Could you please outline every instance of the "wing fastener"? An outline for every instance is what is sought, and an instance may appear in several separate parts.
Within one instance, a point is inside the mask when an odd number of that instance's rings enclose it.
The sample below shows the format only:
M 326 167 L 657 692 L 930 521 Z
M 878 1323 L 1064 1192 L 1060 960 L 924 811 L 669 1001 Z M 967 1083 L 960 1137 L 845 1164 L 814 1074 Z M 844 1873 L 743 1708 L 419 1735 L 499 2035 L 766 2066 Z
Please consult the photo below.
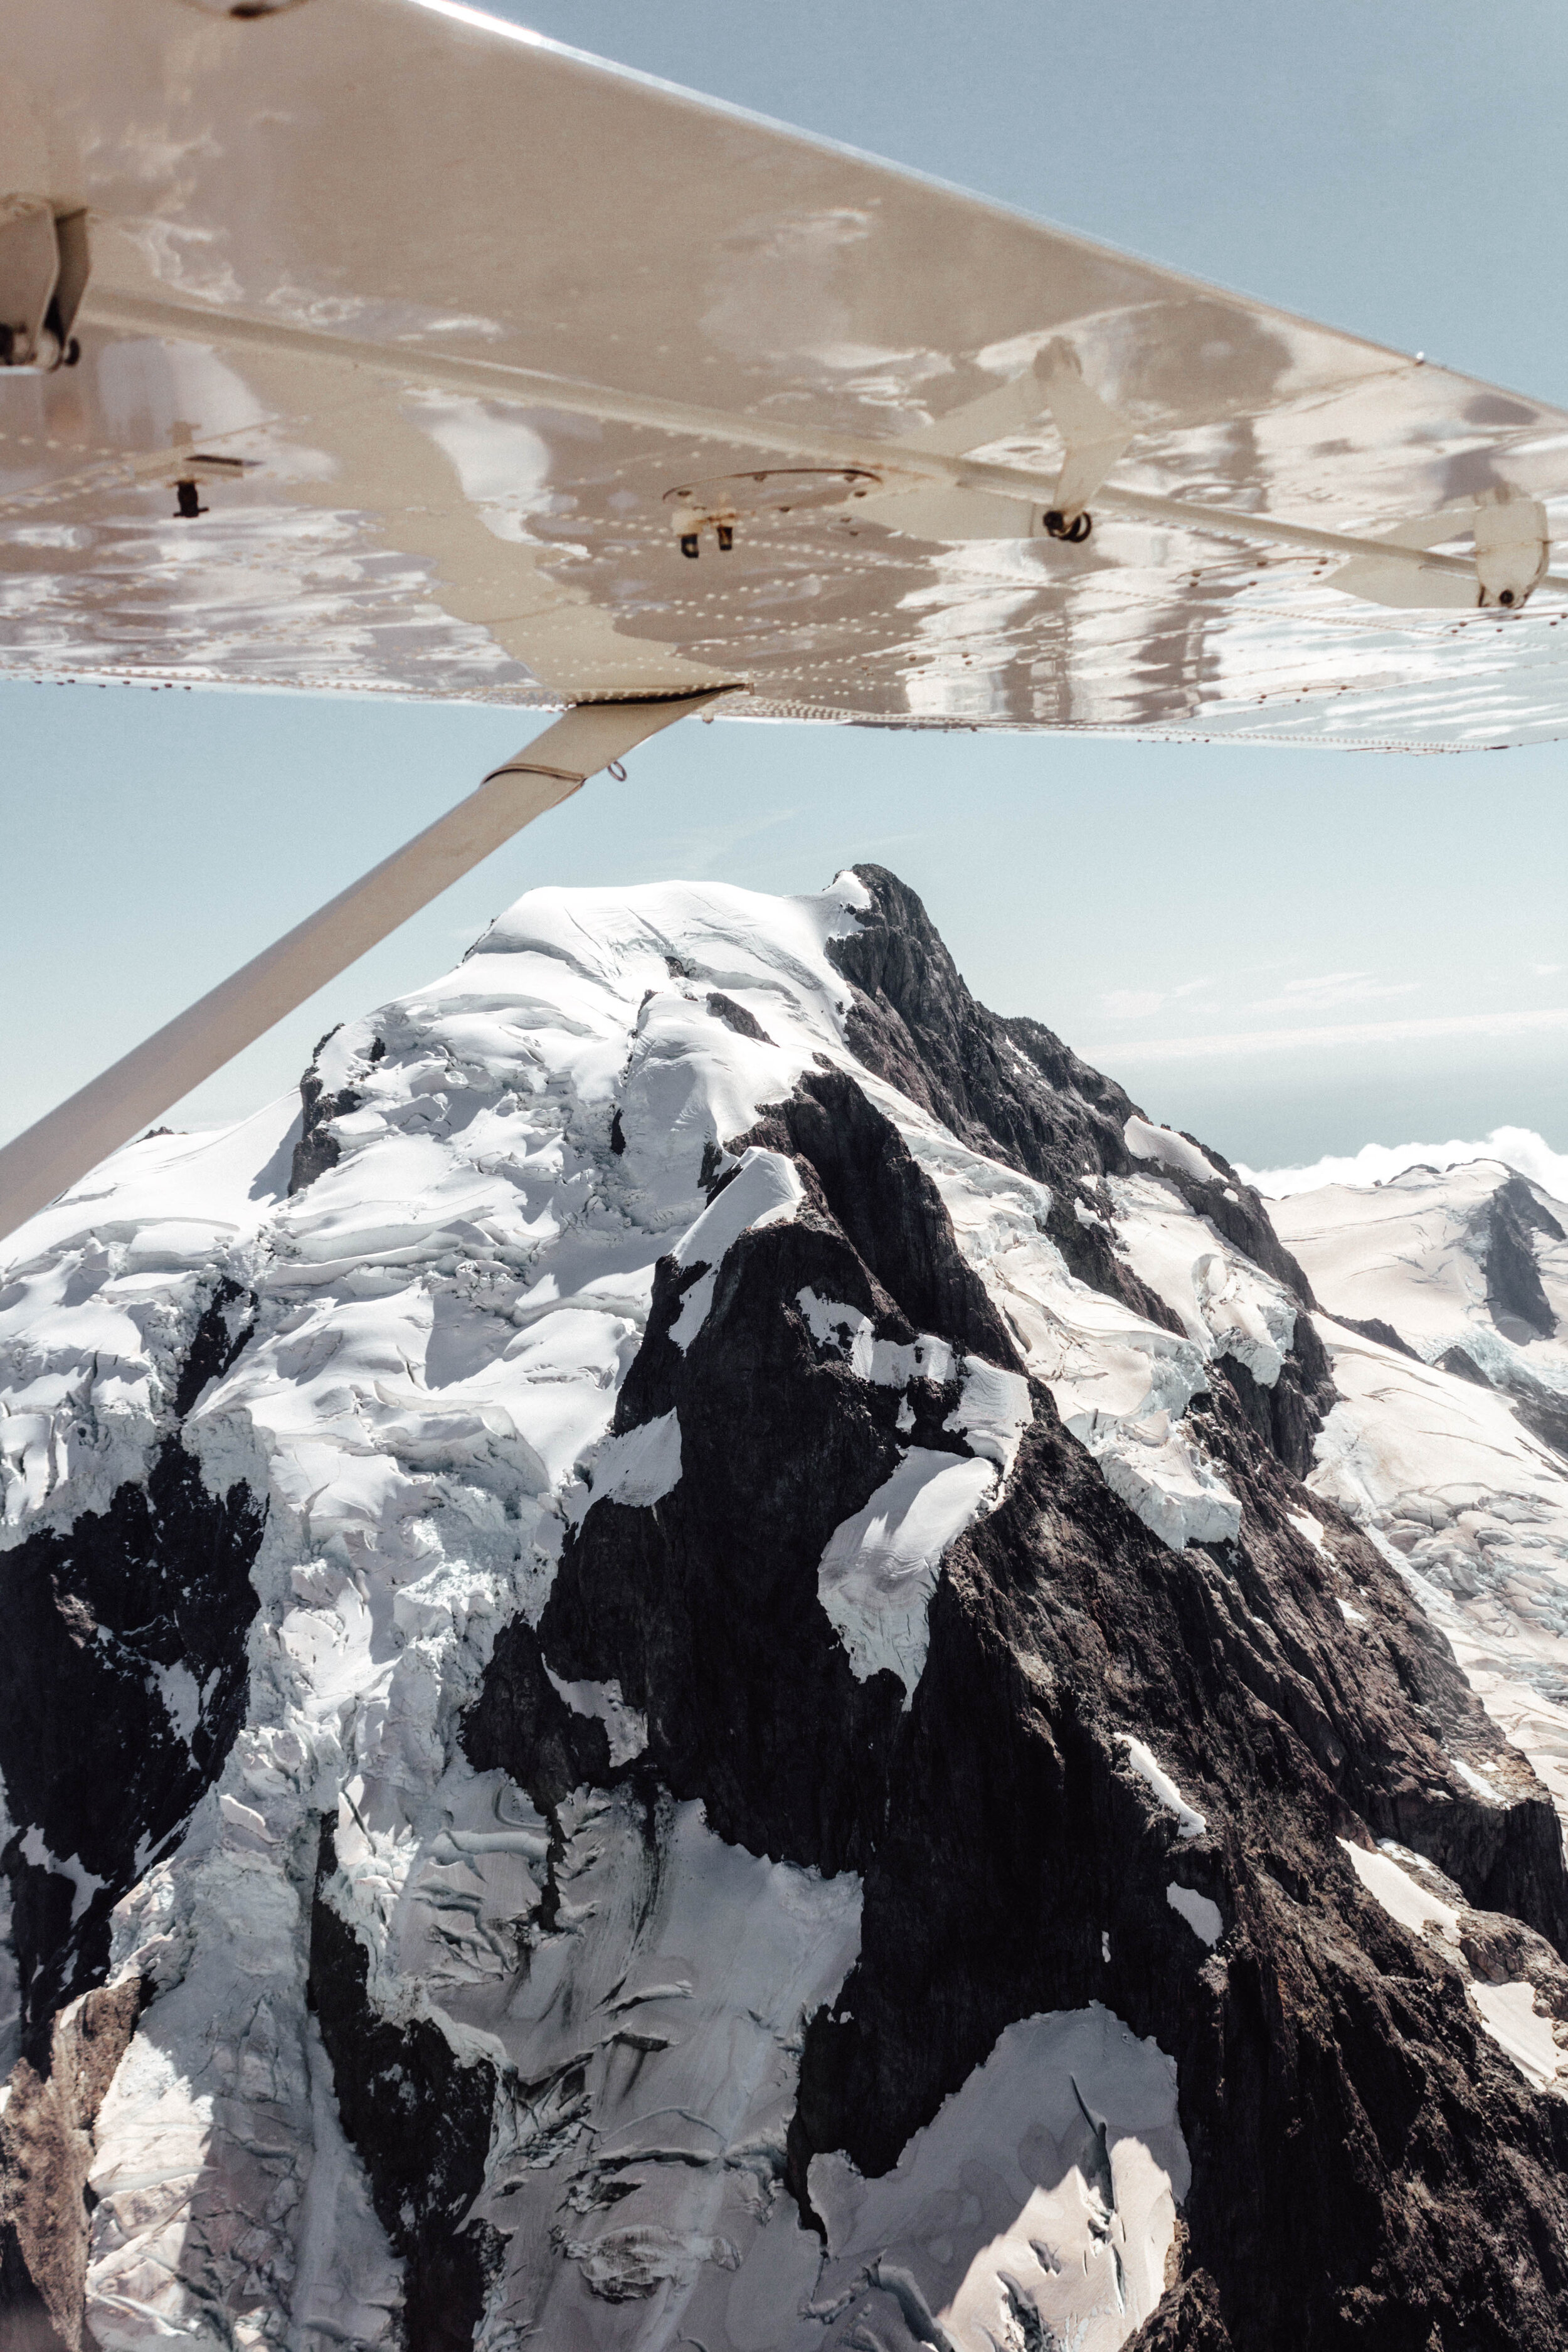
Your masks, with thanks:
M 46 373 L 78 363 L 80 346 L 70 331 L 89 279 L 89 263 L 85 209 L 58 215 L 48 198 L 20 194 L 0 195 L 0 367 Z
M 175 490 L 177 502 L 174 520 L 195 520 L 210 510 L 200 503 L 199 490 L 203 483 L 239 479 L 247 469 L 247 460 L 195 452 L 179 456 L 179 473 L 170 478 L 169 486 Z

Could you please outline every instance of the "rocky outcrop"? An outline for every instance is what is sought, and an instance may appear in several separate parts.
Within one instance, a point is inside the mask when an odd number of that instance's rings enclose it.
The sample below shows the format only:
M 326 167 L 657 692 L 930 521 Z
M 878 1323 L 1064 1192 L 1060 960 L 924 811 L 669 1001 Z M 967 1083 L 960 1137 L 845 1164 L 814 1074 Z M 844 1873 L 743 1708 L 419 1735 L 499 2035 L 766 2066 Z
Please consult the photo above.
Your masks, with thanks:
M 1491 1197 L 1486 1232 L 1483 1262 L 1488 1308 L 1500 1329 L 1512 1339 L 1554 1338 L 1558 1327 L 1531 1244 L 1531 1235 L 1539 1234 L 1560 1244 L 1568 1239 L 1562 1225 L 1522 1178 L 1515 1175 L 1499 1186 Z
M 54 2018 L 37 2065 L 22 2059 L 12 2076 L 0 2125 L 0 2339 L 10 2352 L 81 2352 L 92 2340 L 83 2327 L 89 2211 L 86 2194 L 93 2150 L 93 2130 L 103 2098 L 127 2048 L 146 1989 L 132 1976 L 74 1998 Z
M 1181 1328 L 1169 1306 L 1113 1246 L 1114 1209 L 1087 1179 L 1130 1175 L 1140 1165 L 1127 1145 L 1127 1121 L 1142 1118 L 1131 1098 L 1036 1021 L 995 1015 L 973 1000 L 917 896 L 885 868 L 867 865 L 855 869 L 871 898 L 854 934 L 830 942 L 828 955 L 855 988 L 846 1034 L 860 1062 L 926 1108 L 973 1148 L 1051 1188 L 1046 1230 L 1074 1274 L 1156 1322 Z M 1261 1198 L 1224 1159 L 1183 1135 L 1191 1150 L 1162 1158 L 1159 1172 L 1197 1215 L 1308 1309 L 1315 1304 L 1307 1276 L 1279 1238 Z M 1334 1394 L 1328 1360 L 1304 1316 L 1300 1318 L 1281 1385 L 1249 1409 L 1259 1432 L 1300 1476 L 1310 1468 L 1311 1445 Z M 1087 1192 L 1101 1213 L 1090 1220 L 1076 1213 Z
M 1416 1353 L 1385 1320 L 1375 1317 L 1358 1319 L 1337 1316 L 1331 1318 L 1345 1329 L 1373 1340 L 1415 1361 L 1421 1360 Z
M 11 1831 L 1 1860 L 11 1883 L 13 1941 L 21 1985 L 24 2051 L 36 2060 L 59 2008 L 104 1977 L 113 1906 L 178 1838 L 198 1800 L 216 1779 L 245 1715 L 247 1685 L 247 1633 L 257 1605 L 248 1575 L 261 1536 L 261 1512 L 244 1485 L 215 1496 L 176 1436 L 160 1447 L 144 1482 L 118 1488 L 106 1512 L 84 1515 L 67 1532 L 39 1531 L 3 1556 L 7 1640 L 0 1648 L 0 1760 Z
M 300 1086 L 302 1114 L 299 1135 L 294 1144 L 288 1189 L 290 1196 L 302 1191 L 339 1163 L 342 1149 L 331 1124 L 359 1108 L 362 1095 L 351 1082 L 331 1087 L 322 1074 L 321 1061 L 324 1051 L 341 1033 L 335 1027 L 320 1040 Z M 363 1056 L 367 1066 L 373 1066 L 384 1055 L 384 1040 L 378 1035 L 369 1041 Z
M 754 1147 L 781 1149 L 796 1161 L 814 1214 L 805 1222 L 828 1225 L 847 1241 L 864 1270 L 905 1314 L 910 1339 L 920 1330 L 933 1331 L 959 1350 L 975 1350 L 997 1365 L 1019 1370 L 1018 1352 L 982 1281 L 960 1252 L 933 1178 L 920 1167 L 890 1120 L 878 1112 L 858 1083 L 841 1071 L 805 1074 L 795 1093 L 729 1146 L 734 1155 Z

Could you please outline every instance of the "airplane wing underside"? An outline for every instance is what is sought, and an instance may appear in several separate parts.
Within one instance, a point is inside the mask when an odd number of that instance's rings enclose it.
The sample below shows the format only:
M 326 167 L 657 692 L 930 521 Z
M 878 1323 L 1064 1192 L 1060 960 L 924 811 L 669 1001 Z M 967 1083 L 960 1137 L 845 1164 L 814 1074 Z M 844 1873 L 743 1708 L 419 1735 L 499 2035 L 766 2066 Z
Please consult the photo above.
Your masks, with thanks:
M 729 688 L 727 711 L 865 723 L 1065 729 L 1447 748 L 1540 739 L 1568 730 L 1568 591 L 1546 571 L 1552 531 L 1568 520 L 1568 416 L 1527 400 L 1200 284 L 882 164 L 597 62 L 439 0 L 310 0 L 239 16 L 199 0 L 8 0 L 0 25 L 0 306 L 13 364 L 0 367 L 0 676 L 361 691 L 526 705 Z

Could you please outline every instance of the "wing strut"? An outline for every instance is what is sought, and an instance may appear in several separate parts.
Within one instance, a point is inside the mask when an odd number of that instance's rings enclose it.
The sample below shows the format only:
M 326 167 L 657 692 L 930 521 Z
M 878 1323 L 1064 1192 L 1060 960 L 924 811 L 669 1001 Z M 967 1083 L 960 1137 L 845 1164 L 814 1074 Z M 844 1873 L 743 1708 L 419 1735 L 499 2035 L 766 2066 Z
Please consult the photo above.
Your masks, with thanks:
M 0 1238 L 10 1233 L 526 825 L 577 791 L 585 780 L 660 730 L 716 699 L 720 688 L 693 695 L 578 704 L 482 782 L 478 790 L 0 1150 Z

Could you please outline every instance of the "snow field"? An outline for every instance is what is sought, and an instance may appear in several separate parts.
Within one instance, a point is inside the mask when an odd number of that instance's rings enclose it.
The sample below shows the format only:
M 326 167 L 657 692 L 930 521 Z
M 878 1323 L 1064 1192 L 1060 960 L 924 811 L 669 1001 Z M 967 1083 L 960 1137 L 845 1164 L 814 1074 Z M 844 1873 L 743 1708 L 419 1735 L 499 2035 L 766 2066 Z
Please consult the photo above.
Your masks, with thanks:
M 1302 1262 L 1327 1312 L 1316 1319 L 1341 1398 L 1321 1433 L 1310 1486 L 1348 1512 L 1399 1570 L 1421 1605 L 1447 1637 L 1465 1673 L 1501 1730 L 1529 1759 L 1568 1822 L 1568 1463 L 1513 1412 L 1503 1392 L 1442 1369 L 1439 1359 L 1456 1347 L 1500 1388 L 1568 1404 L 1568 1248 L 1539 1230 L 1529 1240 L 1557 1337 L 1500 1327 L 1489 1300 L 1486 1259 L 1492 1200 L 1509 1172 L 1493 1161 L 1447 1170 L 1407 1169 L 1377 1188 L 1326 1187 L 1270 1204 L 1276 1228 Z M 1332 1320 L 1335 1314 L 1387 1324 L 1415 1352 L 1415 1360 Z M 1536 1190 L 1543 1212 L 1568 1224 L 1568 1211 Z
M 1424 1361 L 1434 1362 L 1454 1345 L 1463 1347 L 1494 1378 L 1517 1369 L 1568 1398 L 1568 1244 L 1534 1230 L 1529 1241 L 1544 1296 L 1559 1327 L 1555 1339 L 1527 1328 L 1506 1335 L 1489 1303 L 1486 1258 L 1491 1202 L 1510 1171 L 1496 1160 L 1479 1160 L 1441 1171 L 1415 1166 L 1376 1186 L 1330 1185 L 1269 1202 L 1270 1220 L 1305 1269 L 1326 1309 L 1357 1321 L 1384 1320 Z M 1568 1207 L 1535 1187 L 1534 1197 L 1544 1213 L 1568 1226 Z

